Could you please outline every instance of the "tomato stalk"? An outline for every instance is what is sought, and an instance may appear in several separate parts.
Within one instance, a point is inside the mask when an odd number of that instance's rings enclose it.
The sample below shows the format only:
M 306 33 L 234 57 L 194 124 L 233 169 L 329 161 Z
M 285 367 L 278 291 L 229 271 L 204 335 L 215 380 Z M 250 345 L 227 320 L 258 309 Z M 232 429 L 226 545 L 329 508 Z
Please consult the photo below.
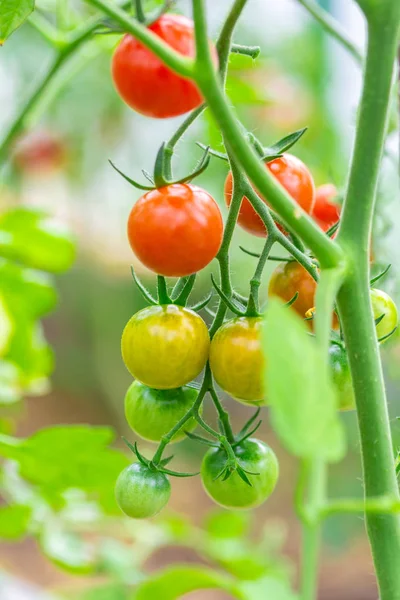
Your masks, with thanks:
M 379 170 L 387 128 L 394 66 L 398 46 L 400 19 L 400 3 L 396 0 L 379 3 L 363 2 L 366 11 L 368 26 L 368 46 L 361 103 L 359 109 L 356 136 L 347 191 L 337 240 L 349 257 L 349 271 L 338 297 L 338 305 L 354 386 L 361 441 L 366 502 L 377 496 L 390 496 L 398 501 L 399 494 L 395 471 L 394 457 L 383 376 L 369 292 L 369 243 L 374 210 Z M 398 515 L 366 513 L 366 520 L 380 591 L 380 600 L 400 600 L 400 520 Z

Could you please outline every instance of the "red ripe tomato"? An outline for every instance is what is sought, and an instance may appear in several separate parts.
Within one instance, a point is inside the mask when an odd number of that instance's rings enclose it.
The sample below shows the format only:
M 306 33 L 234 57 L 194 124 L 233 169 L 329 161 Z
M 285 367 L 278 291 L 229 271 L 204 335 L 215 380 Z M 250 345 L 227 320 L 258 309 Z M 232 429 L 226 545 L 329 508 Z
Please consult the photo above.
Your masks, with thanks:
M 284 154 L 283 156 L 267 163 L 266 166 L 279 182 L 300 206 L 304 210 L 309 214 L 311 213 L 314 205 L 315 190 L 313 179 L 309 170 L 303 162 L 296 157 L 290 154 Z M 248 232 L 260 237 L 266 237 L 266 228 L 260 217 L 255 211 L 247 197 L 244 197 L 241 205 L 238 220 L 239 225 Z M 233 181 L 232 174 L 230 171 L 224 184 L 225 200 L 228 207 L 232 201 Z
M 204 190 L 196 186 L 187 184 L 175 184 L 145 193 L 133 207 L 128 220 L 128 237 L 132 250 L 144 265 L 156 273 L 166 276 L 177 277 L 189 275 L 203 269 L 216 255 L 221 245 L 223 232 L 223 222 L 219 207 L 211 196 Z
M 49 173 L 57 170 L 64 166 L 66 158 L 66 149 L 61 139 L 49 132 L 45 131 L 38 131 L 25 136 L 18 141 L 16 145 L 13 158 L 14 162 L 19 169 L 27 173 Z
M 340 220 L 341 207 L 334 200 L 338 194 L 337 189 L 333 184 L 329 183 L 318 187 L 316 191 L 315 202 L 312 215 L 323 231 L 327 231 Z
M 175 73 L 168 67 L 150 50 L 132 36 L 127 33 L 115 50 L 112 61 L 112 75 L 117 91 L 124 101 L 134 110 L 146 116 L 157 118 L 166 118 L 181 115 L 199 106 L 204 101 L 196 85 L 190 80 Z M 194 27 L 191 20 L 181 15 L 164 14 L 148 28 L 176 51 L 187 57 L 195 57 Z M 218 61 L 216 50 L 210 42 L 211 49 L 216 65 Z

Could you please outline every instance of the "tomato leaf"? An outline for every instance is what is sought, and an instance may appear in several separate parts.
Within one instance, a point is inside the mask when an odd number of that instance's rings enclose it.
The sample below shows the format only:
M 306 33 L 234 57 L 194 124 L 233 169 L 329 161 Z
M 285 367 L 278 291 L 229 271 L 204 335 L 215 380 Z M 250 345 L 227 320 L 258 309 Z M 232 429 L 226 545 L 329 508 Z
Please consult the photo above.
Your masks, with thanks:
M 31 510 L 28 506 L 16 505 L 2 506 L 0 508 L 0 538 L 9 539 L 17 539 L 22 537 L 27 532 L 31 514 Z
M 232 594 L 236 598 L 242 598 L 242 596 L 237 595 L 234 580 L 217 572 L 205 567 L 194 567 L 182 565 L 168 568 L 157 574 L 152 574 L 151 579 L 147 580 L 138 586 L 132 597 L 132 600 L 152 600 L 156 598 L 161 598 L 164 600 L 173 600 L 180 598 L 184 595 L 196 590 L 207 589 L 220 589 Z
M 33 0 L 0 0 L 0 45 L 2 45 L 7 38 L 25 21 L 34 9 L 35 1 Z
M 80 537 L 74 534 L 62 530 L 57 526 L 58 524 L 53 522 L 43 531 L 39 539 L 39 544 L 42 551 L 49 560 L 58 566 L 71 573 L 78 574 L 86 574 L 94 571 L 95 567 L 95 559 L 94 546 L 86 542 Z
M 288 584 L 282 580 L 271 577 L 266 577 L 252 581 L 246 581 L 239 584 L 239 589 L 242 595 L 243 600 L 264 600 L 268 598 L 275 600 L 299 600 L 298 595 L 293 593 Z
M 33 268 L 56 273 L 63 271 L 70 267 L 75 257 L 75 246 L 70 233 L 61 223 L 49 217 L 43 212 L 29 208 L 18 208 L 8 211 L 0 216 L 0 256 L 14 260 Z
M 345 439 L 343 429 L 337 414 L 335 393 L 326 368 L 327 357 L 322 356 L 315 341 L 307 332 L 305 325 L 295 313 L 285 307 L 277 300 L 271 300 L 266 316 L 263 334 L 263 346 L 266 357 L 266 384 L 267 394 L 271 407 L 271 418 L 273 426 L 284 444 L 291 453 L 297 456 L 307 458 L 318 455 L 329 461 L 341 460 L 345 452 Z

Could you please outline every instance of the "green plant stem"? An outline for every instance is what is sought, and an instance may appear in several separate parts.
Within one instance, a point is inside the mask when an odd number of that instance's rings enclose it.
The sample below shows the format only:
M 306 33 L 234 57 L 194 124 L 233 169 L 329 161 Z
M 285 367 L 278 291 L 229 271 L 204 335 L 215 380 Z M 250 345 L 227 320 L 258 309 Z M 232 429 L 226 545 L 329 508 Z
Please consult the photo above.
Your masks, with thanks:
M 378 496 L 389 496 L 398 499 L 399 495 L 395 471 L 394 458 L 382 370 L 369 292 L 369 244 L 379 168 L 384 143 L 390 100 L 393 69 L 397 50 L 400 15 L 400 3 L 395 0 L 376 5 L 368 25 L 368 48 L 363 90 L 359 112 L 349 183 L 342 214 L 342 222 L 337 239 L 349 258 L 349 272 L 338 296 L 338 305 L 345 342 L 347 347 L 357 406 L 357 411 L 361 440 L 365 493 L 367 499 Z M 379 586 L 381 600 L 400 600 L 400 520 L 398 515 L 378 515 L 367 512 L 366 520 Z
M 259 310 L 259 287 L 260 289 L 262 275 L 271 250 L 276 240 L 274 234 L 269 233 L 260 256 L 254 273 L 250 281 L 250 292 L 247 309 L 247 313 L 250 315 L 258 314 Z
M 302 530 L 303 534 L 302 551 L 301 578 L 301 600 L 314 600 L 317 596 L 317 580 L 319 556 L 320 538 L 320 534 L 319 513 L 325 502 L 326 478 L 326 467 L 324 461 L 317 458 L 302 467 L 305 469 L 304 482 L 308 489 L 307 505 L 301 513 L 303 525 Z
M 234 444 L 235 440 L 231 427 L 229 414 L 223 407 L 221 403 L 217 393 L 212 383 L 211 384 L 209 390 L 212 399 L 218 414 L 219 419 L 222 425 L 224 433 L 228 441 L 231 445 Z
M 347 513 L 370 513 L 383 514 L 388 513 L 392 514 L 396 513 L 400 513 L 400 500 L 396 498 L 393 499 L 389 497 L 380 497 L 374 498 L 372 497 L 366 500 L 361 498 L 348 498 L 332 500 L 326 503 L 325 507 L 321 510 L 320 517 L 322 518 L 326 518 L 333 515 Z
M 348 51 L 359 64 L 361 63 L 363 58 L 361 50 L 356 45 L 341 25 L 329 12 L 324 9 L 314 0 L 297 0 L 320 24 L 329 34 L 348 50 Z

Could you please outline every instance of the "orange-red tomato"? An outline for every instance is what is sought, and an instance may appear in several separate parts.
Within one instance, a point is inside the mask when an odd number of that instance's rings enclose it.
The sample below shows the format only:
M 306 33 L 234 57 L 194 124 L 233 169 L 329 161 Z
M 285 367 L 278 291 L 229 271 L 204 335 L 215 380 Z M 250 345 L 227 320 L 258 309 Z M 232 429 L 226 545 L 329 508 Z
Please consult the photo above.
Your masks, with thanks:
M 153 271 L 161 275 L 176 277 L 189 275 L 203 269 L 216 255 L 221 245 L 223 232 L 223 222 L 220 210 L 214 199 L 205 190 L 190 184 L 174 184 L 145 193 L 133 207 L 128 220 L 128 237 L 132 250 L 143 264 Z
M 17 167 L 22 171 L 32 173 L 36 172 L 47 173 L 58 170 L 65 164 L 66 156 L 66 149 L 64 143 L 56 136 L 50 132 L 44 131 L 37 131 L 22 137 L 16 144 L 14 152 L 13 159 Z
M 115 50 L 112 61 L 112 75 L 117 91 L 124 101 L 134 110 L 146 116 L 157 118 L 166 118 L 181 115 L 199 106 L 203 100 L 200 92 L 193 82 L 175 73 L 168 67 L 150 50 L 132 36 L 127 33 Z M 193 22 L 184 16 L 172 14 L 164 14 L 148 28 L 176 51 L 187 57 L 194 57 L 195 53 L 194 31 Z M 217 65 L 217 54 L 214 46 L 210 44 L 213 56 Z
M 315 220 L 324 231 L 327 231 L 340 220 L 341 207 L 334 200 L 338 194 L 337 188 L 333 184 L 329 183 L 320 186 L 316 189 L 315 202 L 312 214 Z
M 294 310 L 304 319 L 307 311 L 315 306 L 315 296 L 317 284 L 310 274 L 297 261 L 295 261 L 280 264 L 274 271 L 270 280 L 268 292 L 269 296 L 276 296 L 287 302 L 293 298 L 298 291 L 298 297 L 290 307 Z M 335 329 L 338 325 L 337 316 L 334 313 L 332 325 Z M 309 321 L 311 329 L 312 324 Z
M 299 205 L 303 209 L 310 215 L 313 208 L 315 196 L 315 189 L 313 179 L 309 170 L 303 162 L 296 157 L 290 154 L 284 154 L 283 156 L 267 163 L 266 166 L 269 170 Z M 261 219 L 252 206 L 247 197 L 244 197 L 241 206 L 238 219 L 239 225 L 248 232 L 260 237 L 266 237 L 266 229 L 264 224 Z M 233 187 L 232 173 L 230 171 L 225 182 L 225 199 L 227 206 L 231 204 Z

